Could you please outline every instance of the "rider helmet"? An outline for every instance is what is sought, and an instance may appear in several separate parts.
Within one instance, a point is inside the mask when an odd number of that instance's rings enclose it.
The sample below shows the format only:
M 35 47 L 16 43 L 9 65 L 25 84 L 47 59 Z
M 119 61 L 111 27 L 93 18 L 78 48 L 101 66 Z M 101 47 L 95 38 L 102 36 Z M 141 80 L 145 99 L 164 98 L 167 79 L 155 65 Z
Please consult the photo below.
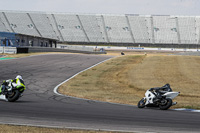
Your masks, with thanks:
M 166 90 L 164 91 L 168 91 L 171 92 L 172 90 L 169 83 L 168 83 L 164 86 Z
M 19 79 L 23 80 L 21 75 L 17 75 L 15 79 Z

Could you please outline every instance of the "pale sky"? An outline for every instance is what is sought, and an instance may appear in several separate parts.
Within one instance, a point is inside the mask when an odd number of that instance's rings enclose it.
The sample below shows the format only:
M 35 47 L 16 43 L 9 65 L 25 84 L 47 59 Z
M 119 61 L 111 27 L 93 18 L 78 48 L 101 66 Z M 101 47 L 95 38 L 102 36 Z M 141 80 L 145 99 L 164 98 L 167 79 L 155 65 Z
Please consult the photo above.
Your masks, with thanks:
M 200 0 L 0 0 L 0 10 L 6 10 L 27 11 L 40 11 L 51 12 L 78 13 L 82 13 L 103 14 L 131 14 L 152 15 L 183 15 L 196 16 L 200 16 Z

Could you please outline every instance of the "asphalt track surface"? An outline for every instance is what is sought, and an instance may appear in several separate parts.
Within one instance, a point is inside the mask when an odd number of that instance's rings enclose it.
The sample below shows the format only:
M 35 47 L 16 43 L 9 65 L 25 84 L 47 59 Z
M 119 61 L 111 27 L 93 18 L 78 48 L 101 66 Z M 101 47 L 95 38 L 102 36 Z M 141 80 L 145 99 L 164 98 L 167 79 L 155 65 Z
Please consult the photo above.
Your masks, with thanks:
M 176 111 L 171 110 L 163 111 L 156 109 L 139 109 L 135 106 L 122 105 L 109 103 L 78 99 L 69 97 L 59 96 L 53 92 L 54 87 L 63 81 L 69 78 L 75 74 L 97 63 L 110 58 L 109 56 L 73 54 L 53 54 L 49 55 L 34 56 L 18 59 L 4 60 L 0 61 L 0 81 L 6 79 L 13 78 L 18 74 L 22 75 L 26 83 L 27 89 L 24 93 L 24 96 L 16 102 L 12 103 L 1 100 L 0 103 L 0 123 L 10 124 L 39 126 L 82 129 L 107 130 L 121 131 L 144 132 L 200 132 L 200 114 L 192 112 Z

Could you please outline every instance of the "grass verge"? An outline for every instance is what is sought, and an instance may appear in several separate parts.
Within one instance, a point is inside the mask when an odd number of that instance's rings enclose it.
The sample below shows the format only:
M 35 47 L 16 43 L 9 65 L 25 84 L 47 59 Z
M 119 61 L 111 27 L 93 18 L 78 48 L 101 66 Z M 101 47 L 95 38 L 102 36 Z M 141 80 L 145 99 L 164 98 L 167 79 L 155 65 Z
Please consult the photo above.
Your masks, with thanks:
M 1 55 L 5 55 L 5 58 L 18 58 L 30 56 L 36 55 L 49 54 L 75 54 L 77 53 L 73 53 L 61 52 L 39 52 L 37 53 L 28 53 L 14 54 L 0 54 Z
M 25 126 L 21 126 L 5 125 L 0 125 L 0 133 L 118 133 L 116 132 L 112 132 L 100 131 L 96 131 L 82 130 L 66 129 L 51 128 L 35 127 Z

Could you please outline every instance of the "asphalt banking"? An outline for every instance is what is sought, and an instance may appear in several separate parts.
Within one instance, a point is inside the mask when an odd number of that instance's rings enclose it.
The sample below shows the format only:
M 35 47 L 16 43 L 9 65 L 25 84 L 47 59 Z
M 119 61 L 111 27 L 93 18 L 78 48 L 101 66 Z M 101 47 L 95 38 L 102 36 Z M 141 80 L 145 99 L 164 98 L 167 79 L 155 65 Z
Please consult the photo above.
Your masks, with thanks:
M 104 60 L 111 58 L 111 56 L 72 54 L 50 54 L 48 55 L 35 56 L 18 59 L 0 61 L 0 82 L 6 79 L 14 78 L 18 74 L 22 75 L 25 81 L 27 88 L 24 93 L 24 96 L 16 102 L 12 103 L 6 102 L 1 100 L 0 103 L 1 107 L 0 123 L 23 125 L 34 125 L 38 126 L 74 128 L 89 129 L 100 129 L 124 131 L 141 131 L 145 132 L 149 131 L 164 132 L 162 131 L 171 132 L 200 132 L 200 117 L 199 113 L 183 112 L 169 110 L 163 111 L 156 109 L 139 109 L 135 106 L 131 106 L 107 103 L 88 100 L 83 100 L 64 96 L 60 96 L 54 93 L 53 90 L 55 86 L 79 72 Z

